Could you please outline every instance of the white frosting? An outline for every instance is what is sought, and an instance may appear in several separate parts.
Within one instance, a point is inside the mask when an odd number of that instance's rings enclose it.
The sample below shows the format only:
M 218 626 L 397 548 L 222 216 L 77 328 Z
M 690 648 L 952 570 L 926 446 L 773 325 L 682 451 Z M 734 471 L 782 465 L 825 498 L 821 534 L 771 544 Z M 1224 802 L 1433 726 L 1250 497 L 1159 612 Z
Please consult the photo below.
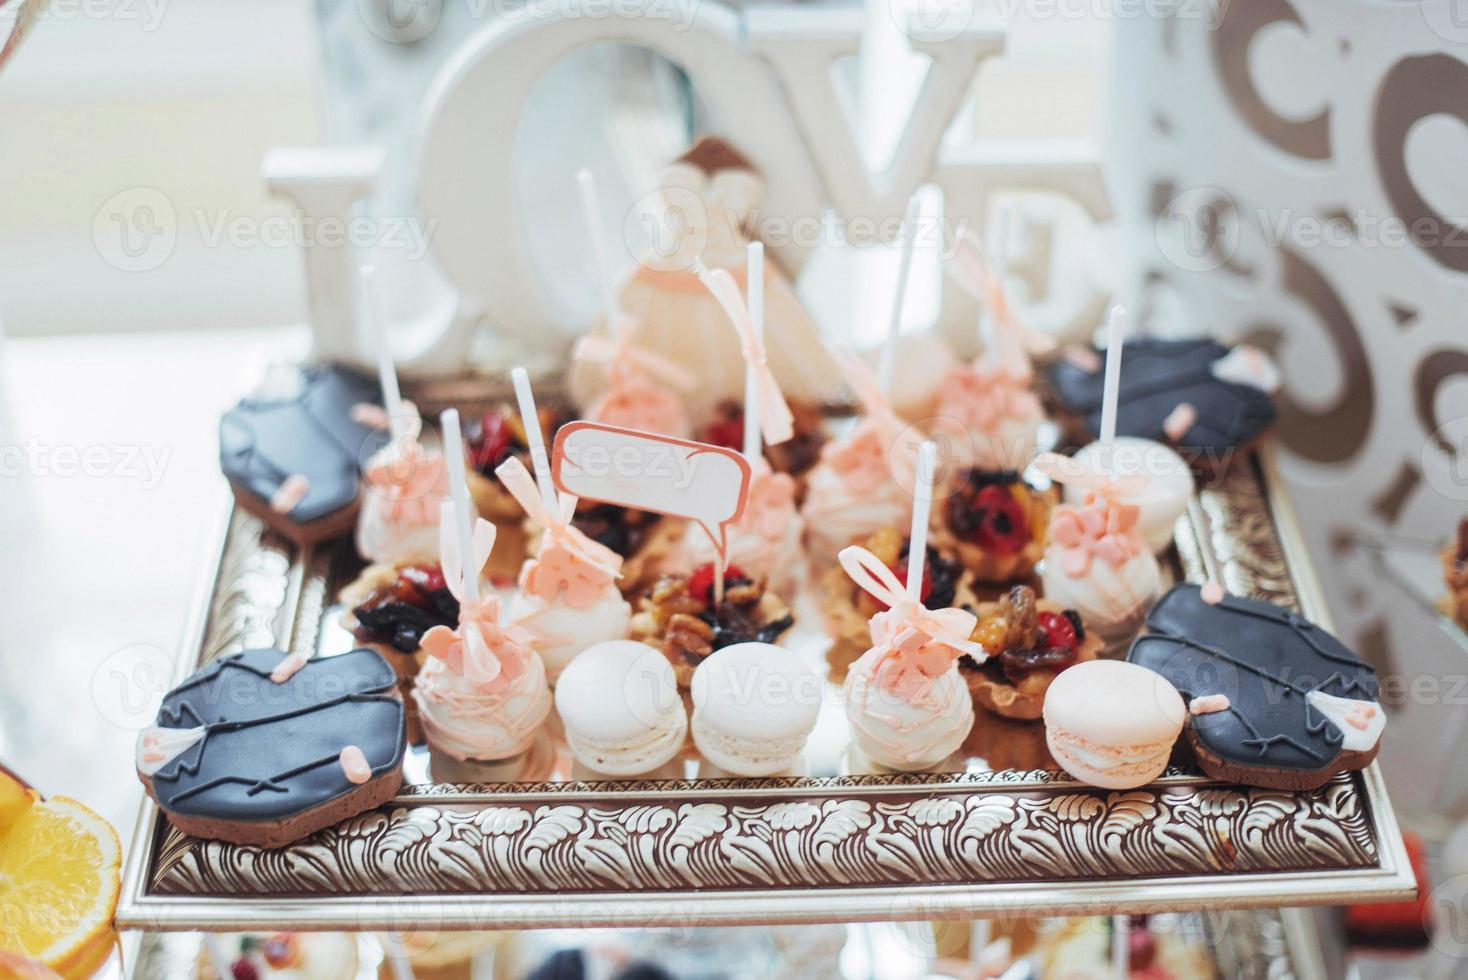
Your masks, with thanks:
M 835 562 L 840 550 L 886 527 L 907 528 L 911 522 L 913 499 L 911 494 L 904 492 L 895 480 L 886 481 L 872 493 L 854 497 L 840 475 L 823 464 L 819 464 L 809 473 L 807 494 L 802 513 L 804 520 L 808 555 L 818 567 L 827 567 Z
M 413 693 L 427 738 L 433 747 L 457 759 L 495 761 L 509 758 L 526 751 L 551 708 L 551 694 L 540 657 L 531 657 L 524 672 L 503 690 L 492 694 L 480 690 L 460 674 L 448 669 L 441 660 L 431 659 L 418 675 Z
M 380 495 L 369 491 L 363 493 L 355 540 L 359 554 L 373 563 L 406 564 L 418 561 L 437 561 L 439 553 L 439 530 L 437 521 L 409 526 L 389 522 L 383 513 L 387 500 Z
M 1384 730 L 1386 718 L 1381 706 L 1374 702 L 1343 698 L 1318 691 L 1307 693 L 1307 702 L 1344 734 L 1342 748 L 1347 751 L 1367 752 L 1377 745 Z M 1359 724 L 1353 724 L 1351 718 L 1356 718 Z
M 974 722 L 972 699 L 965 681 L 955 665 L 935 680 L 930 688 L 915 699 L 909 700 L 890 690 L 873 684 L 871 675 L 876 663 L 869 650 L 850 670 L 843 688 L 846 713 L 856 741 L 869 759 L 894 769 L 921 770 L 937 765 L 956 751 L 970 732 Z
M 1171 545 L 1177 520 L 1185 511 L 1195 488 L 1194 477 L 1186 461 L 1169 447 L 1152 440 L 1135 437 L 1116 437 L 1111 455 L 1106 459 L 1100 443 L 1093 443 L 1076 452 L 1074 460 L 1100 467 L 1117 476 L 1145 475 L 1148 480 L 1133 494 L 1117 496 L 1119 500 L 1139 507 L 1138 529 L 1154 552 L 1163 552 Z M 1063 497 L 1067 503 L 1078 505 L 1084 501 L 1087 488 L 1066 484 Z
M 620 640 L 626 636 L 632 610 L 614 582 L 608 582 L 596 602 L 583 610 L 558 602 L 551 602 L 517 591 L 509 601 L 507 621 L 525 626 L 533 635 L 533 646 L 544 663 L 548 678 L 553 683 L 579 653 L 596 644 L 611 640 Z
M 135 747 L 135 762 L 138 773 L 150 778 L 169 763 L 204 738 L 207 730 L 205 726 L 183 729 L 167 728 L 154 726 L 140 731 Z
M 1253 387 L 1271 395 L 1276 394 L 1282 386 L 1282 378 L 1278 366 L 1271 357 L 1258 348 L 1248 345 L 1238 345 L 1222 358 L 1212 363 L 1211 372 L 1219 380 Z
M 895 346 L 892 384 L 889 400 L 894 411 L 905 419 L 919 419 L 931 414 L 942 384 L 948 373 L 958 362 L 949 346 L 936 330 L 930 330 L 900 335 Z M 879 349 L 870 354 L 868 361 L 875 367 L 881 356 Z
M 1092 561 L 1088 575 L 1074 579 L 1062 572 L 1053 544 L 1040 568 L 1044 598 L 1065 608 L 1076 609 L 1086 629 L 1094 631 L 1110 643 L 1125 639 L 1140 628 L 1146 614 L 1161 592 L 1162 582 L 1160 567 L 1155 556 L 1149 551 L 1141 551 L 1117 569 L 1099 558 Z

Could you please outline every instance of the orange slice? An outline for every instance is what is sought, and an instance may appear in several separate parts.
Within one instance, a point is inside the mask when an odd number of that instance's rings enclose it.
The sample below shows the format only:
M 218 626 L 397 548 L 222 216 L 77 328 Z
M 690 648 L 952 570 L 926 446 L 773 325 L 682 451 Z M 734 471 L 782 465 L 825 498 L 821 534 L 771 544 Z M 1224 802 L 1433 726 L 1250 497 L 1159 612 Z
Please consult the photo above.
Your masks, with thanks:
M 39 799 L 39 795 L 22 780 L 0 765 L 0 833 L 2 833 Z
M 119 894 L 121 848 L 116 833 L 108 823 L 84 805 L 63 796 L 18 807 L 14 793 L 0 790 L 0 807 L 8 797 L 11 811 L 20 810 L 7 824 L 0 824 L 0 909 L 8 910 L 0 919 L 0 950 L 37 961 L 66 978 L 83 978 L 96 971 L 107 958 L 114 936 L 112 922 Z

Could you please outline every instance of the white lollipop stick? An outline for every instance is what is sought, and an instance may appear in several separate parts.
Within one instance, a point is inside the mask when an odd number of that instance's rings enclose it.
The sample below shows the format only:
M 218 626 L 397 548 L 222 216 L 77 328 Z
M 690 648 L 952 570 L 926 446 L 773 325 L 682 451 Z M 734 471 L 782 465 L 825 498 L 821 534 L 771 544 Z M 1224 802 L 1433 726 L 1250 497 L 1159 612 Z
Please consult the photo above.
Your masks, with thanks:
M 374 266 L 367 264 L 360 267 L 362 287 L 366 300 L 366 316 L 372 343 L 376 349 L 378 374 L 393 443 L 398 446 L 411 437 L 407 419 L 403 410 L 400 390 L 382 316 Z
M 603 312 L 610 330 L 616 330 L 618 310 L 609 263 L 609 255 L 604 228 L 601 220 L 595 183 L 592 172 L 584 167 L 578 171 L 577 178 L 581 207 L 589 241 L 591 245 L 597 274 Z
M 387 946 L 386 955 L 394 980 L 415 980 L 415 975 L 410 958 L 403 952 L 404 944 L 401 936 L 398 932 L 389 933 L 389 942 L 385 944 Z
M 751 241 L 747 247 L 747 278 L 746 301 L 751 324 L 758 341 L 763 342 L 765 330 L 764 303 L 764 255 L 762 241 Z M 746 364 L 743 430 L 743 454 L 752 465 L 762 452 L 762 436 L 757 393 L 756 371 L 754 364 Z
M 937 447 L 933 441 L 926 441 L 919 447 L 917 473 L 915 487 L 915 501 L 909 543 L 906 588 L 909 597 L 921 602 L 921 585 L 924 577 L 929 519 L 933 497 Z
M 453 506 L 455 529 L 458 538 L 462 576 L 462 592 L 468 602 L 477 602 L 479 598 L 478 568 L 473 568 L 472 529 L 473 512 L 470 503 L 467 483 L 460 418 L 457 410 L 450 408 L 442 413 L 441 420 L 444 454 L 448 467 L 451 498 Z
M 550 463 L 528 374 L 523 367 L 515 367 L 511 373 L 522 424 L 525 432 L 537 484 L 550 515 L 558 514 L 558 499 L 552 479 Z
M 890 316 L 888 332 L 879 359 L 879 380 L 882 392 L 890 398 L 894 379 L 897 341 L 901 331 L 901 320 L 911 265 L 913 249 L 920 209 L 918 197 L 915 193 L 909 201 L 902 229 L 902 242 L 895 296 Z
M 1110 460 L 1116 435 L 1117 413 L 1121 364 L 1126 332 L 1124 307 L 1113 305 L 1107 314 L 1107 346 L 1100 432 L 1100 459 Z

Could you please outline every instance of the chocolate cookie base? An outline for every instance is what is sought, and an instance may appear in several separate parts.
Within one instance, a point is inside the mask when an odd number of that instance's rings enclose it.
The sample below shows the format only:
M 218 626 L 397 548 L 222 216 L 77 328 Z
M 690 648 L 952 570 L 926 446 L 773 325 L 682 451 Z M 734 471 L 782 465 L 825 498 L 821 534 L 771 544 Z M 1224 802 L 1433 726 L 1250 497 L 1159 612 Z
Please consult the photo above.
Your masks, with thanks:
M 355 527 L 359 509 L 359 501 L 355 500 L 349 504 L 310 522 L 302 523 L 291 520 L 288 514 L 282 514 L 273 509 L 267 502 L 246 490 L 231 484 L 235 500 L 242 509 L 260 519 L 270 528 L 301 548 L 343 536 L 352 532 Z
M 1374 761 L 1379 751 L 1379 745 L 1366 752 L 1358 751 L 1342 751 L 1327 768 L 1320 770 L 1302 770 L 1250 765 L 1227 760 L 1214 753 L 1200 742 L 1191 723 L 1186 729 L 1187 740 L 1200 766 L 1207 775 L 1216 780 L 1264 788 L 1291 791 L 1308 791 L 1318 789 L 1340 773 L 1364 769 Z
M 383 805 L 395 797 L 403 784 L 403 773 L 400 767 L 376 777 L 347 793 L 319 806 L 280 820 L 242 822 L 175 814 L 163 809 L 166 818 L 180 831 L 193 837 L 220 840 L 235 844 L 269 848 L 283 847 L 316 832 Z M 158 802 L 151 779 L 140 776 L 149 796 Z

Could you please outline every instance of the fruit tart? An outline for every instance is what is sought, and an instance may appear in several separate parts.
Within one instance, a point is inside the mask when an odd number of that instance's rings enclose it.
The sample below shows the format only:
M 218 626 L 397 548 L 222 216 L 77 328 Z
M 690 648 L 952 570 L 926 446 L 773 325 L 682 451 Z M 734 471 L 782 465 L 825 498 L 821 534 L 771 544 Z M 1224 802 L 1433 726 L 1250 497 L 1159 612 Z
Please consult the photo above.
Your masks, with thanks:
M 1010 719 L 1033 720 L 1041 718 L 1046 690 L 1060 672 L 1077 663 L 1097 659 L 1104 645 L 1101 638 L 1086 629 L 1078 612 L 1038 598 L 1033 587 L 1017 584 L 997 601 L 980 603 L 974 609 L 978 622 L 969 638 L 991 652 L 989 658 L 981 664 L 965 654 L 957 663 L 976 705 Z
M 479 514 L 502 528 L 519 522 L 523 516 L 521 506 L 495 476 L 496 468 L 510 458 L 518 458 L 527 467 L 531 466 L 525 428 L 514 404 L 506 404 L 482 414 L 477 418 L 465 417 L 463 432 L 468 452 L 469 467 L 468 480 L 472 499 Z M 554 406 L 540 406 L 537 411 L 542 429 L 549 445 L 560 425 L 567 420 L 565 413 Z
M 689 690 L 695 669 L 714 651 L 734 644 L 750 642 L 775 643 L 795 624 L 789 606 L 761 582 L 750 578 L 738 567 L 731 564 L 725 572 L 723 603 L 715 602 L 715 569 L 711 562 L 694 569 L 690 575 L 672 574 L 662 576 L 643 596 L 629 626 L 631 638 L 659 648 L 672 664 L 679 688 Z
M 1468 629 L 1468 518 L 1464 518 L 1459 524 L 1455 542 L 1441 551 L 1445 581 L 1449 590 L 1444 602 L 1445 611 L 1463 627 Z
M 978 583 L 1001 584 L 1028 578 L 1044 554 L 1051 512 L 1059 494 L 1053 487 L 1041 490 L 1027 482 L 1018 471 L 974 469 L 960 472 L 950 493 L 933 511 L 933 542 L 942 550 L 953 552 Z
M 871 646 L 870 620 L 886 608 L 852 580 L 839 564 L 821 577 L 826 629 L 834 642 L 827 655 L 833 680 L 841 680 L 850 666 Z M 921 589 L 921 600 L 925 608 L 933 610 L 970 605 L 977 601 L 968 586 L 963 566 L 952 553 L 943 551 L 929 544 Z M 861 542 L 861 546 L 894 571 L 899 580 L 906 581 L 909 540 L 904 532 L 890 526 L 877 531 Z
M 792 414 L 793 434 L 790 439 L 777 445 L 763 444 L 763 453 L 773 471 L 800 479 L 818 462 L 827 439 L 822 411 L 818 405 L 808 402 L 786 402 Z M 726 399 L 716 406 L 714 418 L 699 429 L 696 438 L 702 442 L 742 452 L 744 444 L 744 410 L 741 402 Z
M 406 709 L 408 737 L 412 744 L 420 744 L 423 736 L 414 700 L 409 696 L 425 659 L 421 644 L 422 637 L 434 626 L 454 627 L 458 623 L 459 603 L 448 588 L 439 562 L 423 562 L 414 564 L 375 564 L 367 566 L 357 578 L 342 589 L 339 599 L 345 608 L 341 618 L 342 626 L 352 633 L 357 645 L 377 651 L 393 666 Z

